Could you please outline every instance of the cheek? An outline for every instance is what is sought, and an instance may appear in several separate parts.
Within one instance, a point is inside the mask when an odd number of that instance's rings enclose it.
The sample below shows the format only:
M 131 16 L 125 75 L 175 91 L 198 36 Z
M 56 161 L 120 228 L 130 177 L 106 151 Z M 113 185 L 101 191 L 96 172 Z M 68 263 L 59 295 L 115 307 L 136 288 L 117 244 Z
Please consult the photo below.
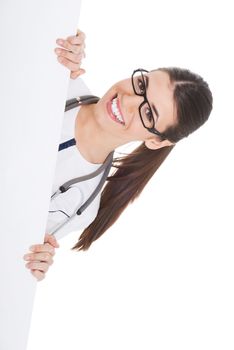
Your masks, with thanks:
M 132 118 L 132 119 L 129 125 L 129 127 L 128 129 L 131 134 L 134 135 L 143 140 L 146 136 L 147 138 L 148 133 L 147 129 L 144 128 L 141 121 L 140 116 L 136 115 Z

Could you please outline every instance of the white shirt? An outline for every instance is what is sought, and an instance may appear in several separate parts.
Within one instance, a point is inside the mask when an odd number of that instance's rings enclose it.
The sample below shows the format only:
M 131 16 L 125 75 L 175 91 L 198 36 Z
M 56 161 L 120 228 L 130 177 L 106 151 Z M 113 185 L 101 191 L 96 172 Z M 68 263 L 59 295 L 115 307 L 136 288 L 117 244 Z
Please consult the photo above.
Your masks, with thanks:
M 45 233 L 51 233 L 58 225 L 66 220 L 68 216 L 71 216 L 88 198 L 94 190 L 102 177 L 103 172 L 94 178 L 72 185 L 70 189 L 65 192 L 60 194 L 56 197 L 51 199 Z M 74 145 L 58 152 L 56 166 L 51 195 L 57 191 L 60 186 L 71 179 L 91 173 L 101 166 L 101 164 L 95 164 L 91 163 L 84 158 L 79 151 L 76 145 Z M 99 209 L 101 190 L 93 201 L 84 211 L 81 215 L 77 215 L 73 218 L 54 234 L 58 240 L 67 234 L 75 230 L 85 229 L 95 218 Z M 59 143 L 62 143 L 75 137 L 75 119 L 80 107 L 76 107 L 64 113 L 64 117 L 60 141 Z M 67 100 L 78 96 L 91 94 L 87 87 L 80 77 L 74 80 L 70 79 Z

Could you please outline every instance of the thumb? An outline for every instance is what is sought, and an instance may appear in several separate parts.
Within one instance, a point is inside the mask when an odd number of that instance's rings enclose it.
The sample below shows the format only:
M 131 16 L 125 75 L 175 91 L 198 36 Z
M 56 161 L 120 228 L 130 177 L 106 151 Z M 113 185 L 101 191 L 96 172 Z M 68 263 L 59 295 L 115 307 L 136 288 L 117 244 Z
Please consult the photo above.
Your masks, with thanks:
M 79 75 L 81 75 L 87 72 L 86 71 L 86 70 L 82 68 L 80 68 L 79 73 Z
M 55 237 L 53 236 L 55 235 L 45 234 L 44 243 L 50 243 L 53 247 L 58 248 L 59 248 L 59 245 Z
M 80 68 L 78 71 L 72 72 L 71 71 L 70 78 L 75 79 L 79 76 L 87 72 L 84 70 L 86 69 Z

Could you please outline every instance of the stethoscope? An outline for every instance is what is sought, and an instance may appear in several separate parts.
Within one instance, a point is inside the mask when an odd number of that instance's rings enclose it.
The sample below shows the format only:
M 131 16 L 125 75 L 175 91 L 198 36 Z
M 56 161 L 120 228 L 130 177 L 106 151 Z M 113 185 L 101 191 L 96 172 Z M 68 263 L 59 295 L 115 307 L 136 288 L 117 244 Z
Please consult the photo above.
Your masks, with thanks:
M 113 159 L 114 152 L 111 152 L 107 157 L 102 165 L 96 170 L 90 174 L 79 177 L 73 179 L 68 181 L 61 186 L 59 188 L 51 197 L 51 199 L 56 197 L 60 194 L 66 192 L 73 184 L 91 179 L 103 172 L 102 176 L 99 183 L 93 192 L 89 197 L 82 205 L 77 207 L 72 215 L 70 216 L 66 214 L 67 216 L 63 222 L 59 224 L 49 233 L 53 235 L 77 215 L 81 215 L 84 210 L 88 207 L 95 198 L 102 188 L 105 182 L 111 168 Z M 97 103 L 99 99 L 97 96 L 89 95 L 86 95 L 75 98 L 66 101 L 65 112 L 71 109 L 81 105 L 89 104 L 93 103 Z

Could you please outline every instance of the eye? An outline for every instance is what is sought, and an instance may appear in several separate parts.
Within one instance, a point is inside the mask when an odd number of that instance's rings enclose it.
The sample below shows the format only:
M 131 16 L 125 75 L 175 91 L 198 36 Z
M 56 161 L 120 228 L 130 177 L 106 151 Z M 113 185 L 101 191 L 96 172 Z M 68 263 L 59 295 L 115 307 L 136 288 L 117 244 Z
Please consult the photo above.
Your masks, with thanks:
M 145 87 L 143 82 L 141 78 L 138 78 L 138 86 L 140 90 L 141 93 L 143 94 L 145 91 Z
M 145 113 L 147 117 L 150 122 L 153 120 L 154 120 L 151 110 L 148 108 L 146 108 Z

